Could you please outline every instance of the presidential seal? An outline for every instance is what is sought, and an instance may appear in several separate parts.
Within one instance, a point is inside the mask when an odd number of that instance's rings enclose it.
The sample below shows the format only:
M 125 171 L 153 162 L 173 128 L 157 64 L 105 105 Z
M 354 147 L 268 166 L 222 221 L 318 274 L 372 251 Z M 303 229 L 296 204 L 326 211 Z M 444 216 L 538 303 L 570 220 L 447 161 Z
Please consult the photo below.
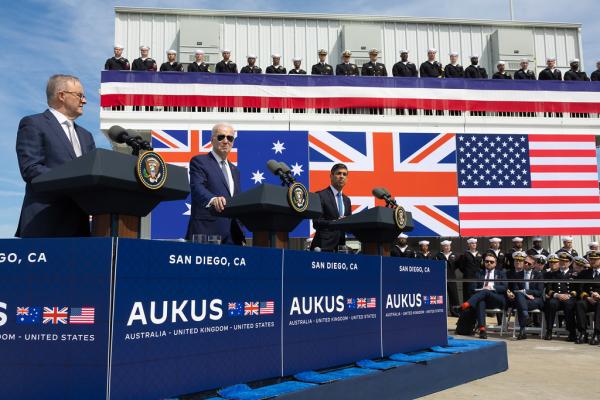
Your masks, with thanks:
M 140 182 L 146 187 L 153 190 L 160 189 L 166 181 L 167 175 L 167 167 L 161 156 L 157 153 L 153 151 L 146 151 L 139 156 L 136 168 L 136 174 Z
M 295 211 L 300 213 L 306 210 L 308 206 L 309 192 L 303 184 L 299 182 L 294 182 L 288 189 L 288 202 L 291 208 Z
M 394 221 L 397 227 L 401 230 L 405 228 L 406 227 L 407 217 L 405 209 L 401 206 L 397 206 L 394 210 Z

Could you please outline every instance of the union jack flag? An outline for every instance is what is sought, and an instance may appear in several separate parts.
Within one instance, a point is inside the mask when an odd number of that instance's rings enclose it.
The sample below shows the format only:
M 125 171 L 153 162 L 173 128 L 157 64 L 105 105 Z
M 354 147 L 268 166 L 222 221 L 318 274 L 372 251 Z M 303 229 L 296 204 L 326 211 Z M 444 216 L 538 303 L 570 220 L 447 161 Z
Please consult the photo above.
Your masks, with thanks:
M 375 200 L 371 193 L 372 188 L 378 186 L 386 187 L 412 215 L 415 227 L 410 234 L 414 236 L 459 236 L 455 134 L 451 133 L 349 132 L 325 131 L 309 131 L 310 186 L 311 192 L 328 187 L 330 169 L 336 163 L 345 163 L 349 169 L 349 180 L 344 192 L 351 197 L 354 213 L 376 205 L 384 205 L 383 201 Z
M 67 324 L 68 316 L 69 316 L 68 311 L 68 307 L 43 307 L 43 324 Z
M 438 304 L 437 301 L 437 297 L 435 296 L 430 296 L 430 304 Z
M 365 298 L 357 298 L 357 307 L 358 309 L 362 309 L 367 308 L 367 299 Z
M 17 316 L 22 315 L 29 315 L 29 307 L 17 307 L 17 313 L 16 311 Z
M 244 302 L 244 315 L 247 316 L 255 315 L 259 315 L 259 302 Z

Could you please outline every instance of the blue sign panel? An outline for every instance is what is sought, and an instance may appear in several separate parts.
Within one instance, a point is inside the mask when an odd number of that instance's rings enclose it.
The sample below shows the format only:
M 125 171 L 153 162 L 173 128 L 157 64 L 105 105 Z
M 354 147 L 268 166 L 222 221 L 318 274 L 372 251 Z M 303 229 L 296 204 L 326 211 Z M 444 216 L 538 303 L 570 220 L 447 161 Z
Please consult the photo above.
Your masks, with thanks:
M 365 358 L 379 357 L 381 352 L 379 297 L 380 291 L 380 257 L 373 257 L 338 254 L 292 251 L 284 251 L 283 308 L 283 374 L 287 375 L 306 370 L 324 368 L 350 363 Z
M 114 325 L 110 390 L 112 398 L 154 399 L 210 389 L 234 383 L 279 376 L 281 369 L 281 250 L 267 249 L 119 239 L 116 266 Z
M 444 262 L 438 261 L 389 257 L 382 257 L 382 324 L 383 354 L 387 356 L 394 353 L 421 350 L 437 345 L 447 345 L 446 292 L 446 275 Z
M 36 399 L 49 398 L 72 399 L 105 399 L 108 366 L 110 294 L 112 239 L 87 238 L 83 239 L 46 239 L 0 240 L 0 352 L 1 397 L 8 399 Z

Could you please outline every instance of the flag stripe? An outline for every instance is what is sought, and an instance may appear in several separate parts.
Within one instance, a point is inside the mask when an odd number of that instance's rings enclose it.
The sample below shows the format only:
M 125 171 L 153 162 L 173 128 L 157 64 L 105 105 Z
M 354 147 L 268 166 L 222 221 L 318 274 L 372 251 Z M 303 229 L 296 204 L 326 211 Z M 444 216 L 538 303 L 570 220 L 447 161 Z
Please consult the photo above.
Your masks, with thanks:
M 600 226 L 600 219 L 593 219 L 589 218 L 584 220 L 578 219 L 557 222 L 556 220 L 548 219 L 538 220 L 540 219 L 522 219 L 504 220 L 504 224 L 499 224 L 498 220 L 493 219 L 489 220 L 465 220 L 461 221 L 461 228 L 469 229 L 470 228 L 485 228 L 497 226 L 500 228 L 507 226 L 506 222 L 510 222 L 510 228 L 517 232 L 517 229 L 537 227 L 540 228 L 563 227 L 573 227 L 582 228 L 586 227 L 598 230 Z
M 575 180 L 573 181 L 538 181 L 532 182 L 532 188 L 595 188 L 597 189 L 599 185 L 599 181 L 579 181 Z
M 598 170 L 596 165 L 531 165 L 531 173 L 559 173 L 582 172 L 588 172 L 597 174 Z
M 579 150 L 563 149 L 565 150 L 559 149 L 561 150 L 530 150 L 530 156 L 533 157 L 596 157 L 596 153 L 595 149 L 593 150 Z
M 546 134 L 542 135 L 529 135 L 529 142 L 565 142 L 584 142 L 591 143 L 595 144 L 595 139 L 594 135 L 578 135 L 550 134 Z
M 311 143 L 318 146 L 333 156 L 338 160 L 342 162 L 349 163 L 353 161 L 342 154 L 315 137 L 314 135 L 309 135 L 309 143 Z
M 514 212 L 518 210 L 521 212 L 561 212 L 565 213 L 572 212 L 600 212 L 600 203 L 592 204 L 575 204 L 571 203 L 561 204 L 515 204 L 507 203 L 505 204 L 494 205 L 493 211 L 498 212 Z M 469 213 L 472 212 L 489 212 L 493 209 L 487 204 L 461 204 L 460 208 L 461 212 Z
M 454 138 L 454 134 L 445 134 L 440 138 L 433 144 L 420 153 L 414 158 L 409 163 L 418 163 L 424 159 L 430 154 L 432 153 L 443 145 L 450 140 Z
M 459 226 L 455 223 L 432 211 L 429 207 L 420 205 L 417 205 L 416 208 L 433 218 L 443 224 L 447 226 L 451 229 L 455 231 L 459 231 Z

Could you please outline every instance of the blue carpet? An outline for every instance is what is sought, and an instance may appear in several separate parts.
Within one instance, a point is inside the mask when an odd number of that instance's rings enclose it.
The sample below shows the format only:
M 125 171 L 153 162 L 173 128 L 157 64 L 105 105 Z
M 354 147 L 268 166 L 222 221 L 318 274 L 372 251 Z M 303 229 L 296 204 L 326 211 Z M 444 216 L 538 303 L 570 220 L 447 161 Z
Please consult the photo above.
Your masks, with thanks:
M 365 360 L 361 360 L 356 363 L 359 367 L 363 368 L 381 370 L 385 370 L 395 368 L 401 366 L 411 364 L 407 362 L 395 361 L 391 360 L 379 361 Z
M 219 390 L 218 393 L 226 399 L 231 400 L 258 400 L 272 398 L 284 394 L 298 391 L 317 386 L 310 383 L 291 381 L 281 383 L 262 387 L 255 389 L 251 389 L 248 385 L 242 384 L 232 386 Z
M 421 352 L 419 353 L 411 354 L 397 353 L 389 356 L 389 358 L 396 361 L 409 362 L 413 363 L 429 361 L 435 359 L 449 356 L 448 354 L 432 352 Z
M 300 381 L 305 382 L 321 384 L 328 383 L 341 379 L 337 376 L 331 375 L 328 373 L 320 373 L 313 371 L 305 371 L 294 375 L 294 378 Z

